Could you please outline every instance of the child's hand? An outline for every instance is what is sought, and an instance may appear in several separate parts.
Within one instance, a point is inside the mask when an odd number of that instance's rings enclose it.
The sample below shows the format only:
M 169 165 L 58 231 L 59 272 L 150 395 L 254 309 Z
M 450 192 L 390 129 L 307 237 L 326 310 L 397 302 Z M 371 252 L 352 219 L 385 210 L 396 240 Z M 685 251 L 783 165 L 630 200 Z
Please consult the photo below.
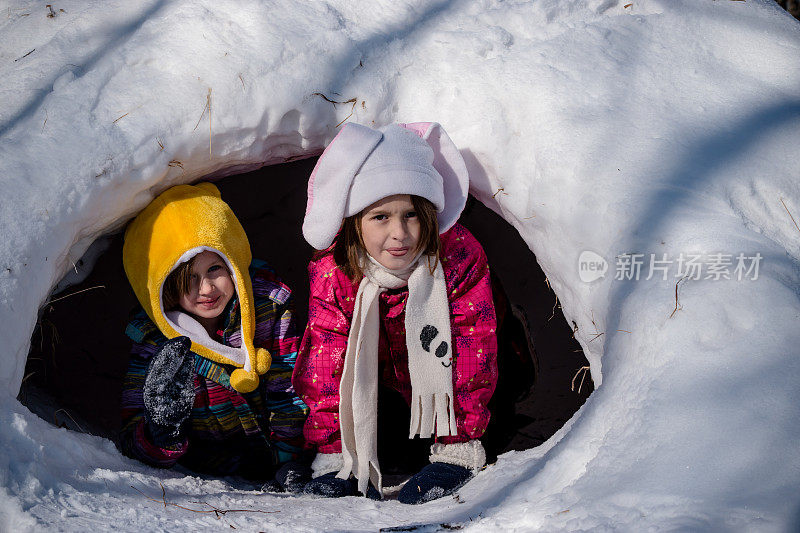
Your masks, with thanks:
M 194 401 L 194 357 L 190 350 L 191 342 L 188 337 L 182 336 L 166 341 L 158 350 L 151 361 L 145 380 L 143 392 L 144 404 L 150 421 L 169 430 L 173 435 L 177 437 L 181 423 L 189 417 Z

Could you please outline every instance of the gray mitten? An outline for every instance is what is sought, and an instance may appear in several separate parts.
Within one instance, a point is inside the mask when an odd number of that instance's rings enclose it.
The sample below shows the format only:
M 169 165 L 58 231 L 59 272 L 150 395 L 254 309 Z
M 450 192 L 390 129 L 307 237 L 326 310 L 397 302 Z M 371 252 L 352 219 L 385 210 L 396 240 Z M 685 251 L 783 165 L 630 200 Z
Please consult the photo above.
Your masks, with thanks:
M 182 336 L 169 340 L 162 344 L 150 362 L 143 389 L 143 399 L 151 435 L 156 445 L 180 439 L 181 424 L 189 417 L 195 399 L 194 386 L 194 356 L 190 350 L 191 342 L 188 337 Z

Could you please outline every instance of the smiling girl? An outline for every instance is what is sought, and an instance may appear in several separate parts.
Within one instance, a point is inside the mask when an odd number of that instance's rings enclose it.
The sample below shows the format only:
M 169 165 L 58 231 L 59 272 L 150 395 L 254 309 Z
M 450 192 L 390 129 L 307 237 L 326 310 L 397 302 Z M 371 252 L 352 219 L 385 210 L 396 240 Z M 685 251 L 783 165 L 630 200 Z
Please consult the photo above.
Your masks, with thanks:
M 391 125 L 380 130 L 348 123 L 322 154 L 309 181 L 308 206 L 303 227 L 305 239 L 320 252 L 308 266 L 311 286 L 309 318 L 292 380 L 296 389 L 311 410 L 303 434 L 317 453 L 313 463 L 314 479 L 304 488 L 307 493 L 337 497 L 361 493 L 376 499 L 381 497 L 382 477 L 378 460 L 378 418 L 388 416 L 378 408 L 379 385 L 398 391 L 410 407 L 409 420 L 388 420 L 389 424 L 409 426 L 409 438 L 435 436 L 427 464 L 404 485 L 397 498 L 404 503 L 422 503 L 454 492 L 485 465 L 486 455 L 480 441 L 489 421 L 488 404 L 497 382 L 496 320 L 486 255 L 474 237 L 456 222 L 467 200 L 468 175 L 460 153 L 437 123 Z
M 290 290 L 264 262 L 252 259 L 248 240 L 238 220 L 212 184 L 205 183 L 194 186 L 182 185 L 166 190 L 141 212 L 126 230 L 123 257 L 126 274 L 143 308 L 127 327 L 126 333 L 134 342 L 122 396 L 122 430 L 117 444 L 123 453 L 154 466 L 166 468 L 179 464 L 198 472 L 222 475 L 236 475 L 263 482 L 277 480 L 268 488 L 282 490 L 301 489 L 310 469 L 297 461 L 302 453 L 302 427 L 307 409 L 295 394 L 290 382 L 298 342 Z
M 170 274 L 164 284 L 164 306 L 170 312 L 181 310 L 193 316 L 203 327 L 210 336 L 220 338 L 220 326 L 223 319 L 223 311 L 235 294 L 235 290 L 231 276 L 222 258 L 214 252 L 206 250 L 181 265 Z

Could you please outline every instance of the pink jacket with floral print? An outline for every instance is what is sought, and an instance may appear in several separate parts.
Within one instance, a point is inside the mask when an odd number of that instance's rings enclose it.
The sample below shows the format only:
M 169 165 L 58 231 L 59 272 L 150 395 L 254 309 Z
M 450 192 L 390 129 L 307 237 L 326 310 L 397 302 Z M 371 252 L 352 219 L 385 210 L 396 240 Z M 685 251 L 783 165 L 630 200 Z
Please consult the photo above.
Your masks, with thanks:
M 458 224 L 441 236 L 440 255 L 444 272 L 450 307 L 454 362 L 453 375 L 457 436 L 438 438 L 438 442 L 446 443 L 461 442 L 482 437 L 489 421 L 488 403 L 494 391 L 497 380 L 497 357 L 496 322 L 488 265 L 484 250 L 470 232 Z M 297 392 L 311 410 L 304 427 L 304 436 L 308 446 L 316 447 L 319 453 L 340 453 L 341 449 L 338 415 L 339 403 L 339 386 L 358 284 L 352 283 L 336 265 L 331 253 L 309 263 L 310 294 L 309 317 L 293 374 L 293 383 Z M 399 391 L 409 403 L 411 391 L 404 323 L 407 288 L 383 292 L 380 297 L 380 314 L 382 322 L 379 341 L 379 378 L 381 383 Z

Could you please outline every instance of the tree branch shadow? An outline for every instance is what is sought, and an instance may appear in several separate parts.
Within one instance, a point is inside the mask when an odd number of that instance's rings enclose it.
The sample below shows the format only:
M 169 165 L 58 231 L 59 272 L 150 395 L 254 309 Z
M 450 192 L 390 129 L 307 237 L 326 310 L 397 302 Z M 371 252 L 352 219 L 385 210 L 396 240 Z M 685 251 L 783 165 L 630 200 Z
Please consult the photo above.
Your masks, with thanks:
M 652 195 L 629 226 L 637 231 L 628 244 L 632 250 L 656 241 L 657 233 L 688 200 L 702 188 L 707 188 L 716 171 L 731 163 L 745 151 L 771 132 L 796 121 L 800 123 L 800 99 L 788 98 L 778 102 L 774 102 L 752 111 L 744 118 L 694 141 L 681 159 L 676 162 L 667 179 L 663 180 L 663 187 Z M 613 282 L 607 307 L 612 310 L 622 309 L 624 303 L 634 292 L 637 283 L 631 281 Z M 621 313 L 613 311 L 608 314 L 606 331 L 615 331 L 620 328 Z
M 59 69 L 46 80 L 39 89 L 33 89 L 37 94 L 13 116 L 0 126 L 0 138 L 39 109 L 46 98 L 53 93 L 55 81 L 69 70 L 75 73 L 75 78 L 79 79 L 89 72 L 102 59 L 108 55 L 115 53 L 119 45 L 123 43 L 164 6 L 168 0 L 159 0 L 135 19 L 107 32 L 112 37 L 104 45 L 96 47 L 96 51 L 81 65 L 65 65 L 65 69 Z
M 319 91 L 331 95 L 342 95 L 348 99 L 351 95 L 344 96 L 345 87 L 349 82 L 353 82 L 358 77 L 351 74 L 356 66 L 356 57 L 363 59 L 367 56 L 374 56 L 380 50 L 385 48 L 398 41 L 413 41 L 413 35 L 423 29 L 426 22 L 437 17 L 443 16 L 458 3 L 454 0 L 443 0 L 429 3 L 423 9 L 411 16 L 404 18 L 402 22 L 392 24 L 374 32 L 369 36 L 360 40 L 352 41 L 346 52 L 342 53 L 340 57 L 329 62 L 326 66 L 326 72 L 327 82 L 320 82 Z M 386 88 L 388 94 L 383 97 L 388 101 L 392 101 L 393 87 L 390 83 Z

